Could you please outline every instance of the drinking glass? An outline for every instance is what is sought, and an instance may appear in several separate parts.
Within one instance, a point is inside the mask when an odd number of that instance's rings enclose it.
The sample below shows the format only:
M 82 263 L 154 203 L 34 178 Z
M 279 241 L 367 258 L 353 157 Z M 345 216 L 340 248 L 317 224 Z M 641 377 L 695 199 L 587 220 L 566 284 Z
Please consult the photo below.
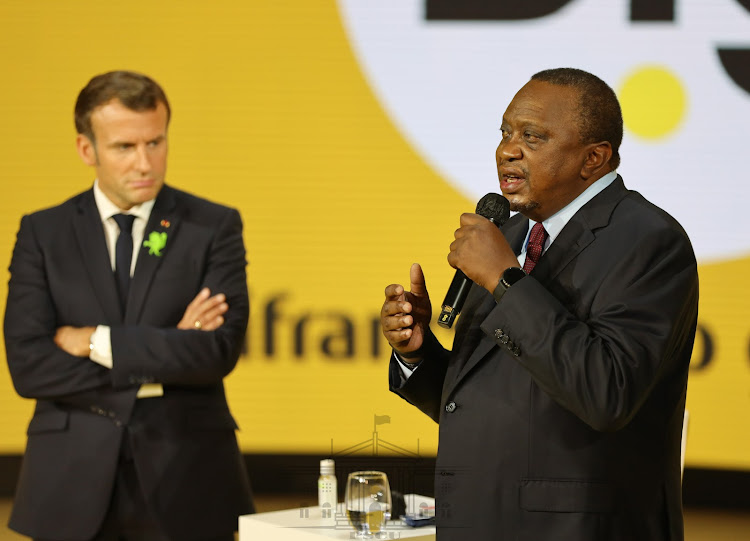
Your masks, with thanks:
M 385 473 L 377 471 L 358 471 L 348 474 L 345 496 L 346 511 L 349 521 L 357 533 L 355 537 L 369 539 L 382 531 L 386 522 L 390 518 L 391 510 L 391 495 L 388 480 Z

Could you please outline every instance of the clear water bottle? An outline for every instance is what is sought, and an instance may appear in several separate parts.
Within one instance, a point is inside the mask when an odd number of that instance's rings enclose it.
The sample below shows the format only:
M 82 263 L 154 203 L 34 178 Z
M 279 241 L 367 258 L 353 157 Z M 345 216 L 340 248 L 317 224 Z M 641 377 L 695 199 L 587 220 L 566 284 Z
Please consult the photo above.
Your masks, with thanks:
M 323 459 L 320 463 L 320 475 L 318 481 L 318 504 L 320 508 L 321 516 L 325 521 L 333 523 L 335 520 L 337 501 L 337 481 L 335 475 L 335 462 L 331 459 Z

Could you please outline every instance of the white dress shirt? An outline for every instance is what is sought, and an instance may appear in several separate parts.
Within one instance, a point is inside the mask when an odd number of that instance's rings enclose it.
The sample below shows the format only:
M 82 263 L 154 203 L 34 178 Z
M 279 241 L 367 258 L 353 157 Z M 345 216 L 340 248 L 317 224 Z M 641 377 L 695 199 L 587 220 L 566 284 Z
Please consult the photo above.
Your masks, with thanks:
M 99 186 L 98 180 L 96 180 L 93 189 L 95 201 L 102 221 L 111 267 L 114 273 L 116 262 L 115 244 L 119 235 L 119 228 L 113 217 L 117 214 L 130 214 L 135 216 L 132 229 L 133 250 L 129 276 L 133 276 L 145 229 L 155 200 L 151 200 L 135 206 L 125 212 L 110 201 Z M 91 340 L 92 347 L 89 358 L 93 361 L 110 369 L 113 365 L 110 332 L 110 326 L 99 325 L 92 335 Z M 163 389 L 161 384 L 143 384 L 138 392 L 138 398 L 143 398 L 163 395 Z

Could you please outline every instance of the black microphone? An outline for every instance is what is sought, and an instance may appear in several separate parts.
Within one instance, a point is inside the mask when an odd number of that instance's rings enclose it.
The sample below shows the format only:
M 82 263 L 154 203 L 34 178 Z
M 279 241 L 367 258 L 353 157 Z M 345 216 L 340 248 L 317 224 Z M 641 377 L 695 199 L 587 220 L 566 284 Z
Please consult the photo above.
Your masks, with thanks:
M 472 282 L 461 270 L 457 270 L 442 304 L 442 310 L 438 319 L 438 324 L 445 328 L 451 328 L 461 311 L 471 286 Z M 476 209 L 476 213 L 488 219 L 500 227 L 509 219 L 510 207 L 508 200 L 498 193 L 488 193 L 479 200 Z

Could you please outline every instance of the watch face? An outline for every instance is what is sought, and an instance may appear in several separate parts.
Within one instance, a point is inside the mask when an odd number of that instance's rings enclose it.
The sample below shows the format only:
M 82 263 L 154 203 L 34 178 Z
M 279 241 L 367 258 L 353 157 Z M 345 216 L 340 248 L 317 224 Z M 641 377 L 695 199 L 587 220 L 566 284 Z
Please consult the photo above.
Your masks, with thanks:
M 526 274 L 521 268 L 515 267 L 510 267 L 503 273 L 503 279 L 510 287 L 515 283 L 522 278 L 526 276 Z

